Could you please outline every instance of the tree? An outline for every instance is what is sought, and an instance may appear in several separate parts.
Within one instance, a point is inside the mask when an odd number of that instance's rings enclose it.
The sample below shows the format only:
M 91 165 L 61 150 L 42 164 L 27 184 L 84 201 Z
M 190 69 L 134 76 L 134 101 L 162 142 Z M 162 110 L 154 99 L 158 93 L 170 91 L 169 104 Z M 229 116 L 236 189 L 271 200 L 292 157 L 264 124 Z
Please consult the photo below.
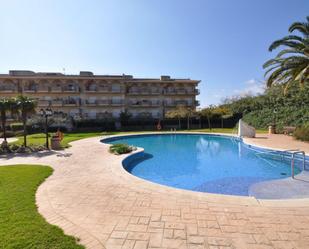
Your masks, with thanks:
M 124 126 L 128 120 L 132 117 L 132 115 L 129 111 L 128 113 L 128 110 L 123 111 L 121 112 L 119 118 L 120 116 L 120 120 L 121 126 Z
M 7 142 L 6 129 L 6 125 L 7 113 L 10 109 L 10 100 L 6 98 L 2 98 L 1 100 L 0 98 L 0 110 L 1 120 L 1 124 L 3 132 L 3 137 L 6 144 Z
M 209 129 L 212 130 L 211 121 L 212 116 L 213 118 L 214 112 L 213 114 L 214 106 L 210 105 L 209 107 L 205 108 L 200 111 L 202 117 L 203 116 L 207 118 L 207 120 Z
M 223 123 L 225 118 L 228 118 L 232 116 L 232 114 L 230 110 L 226 107 L 222 106 L 218 106 L 213 109 L 213 114 L 219 116 L 221 120 L 221 128 L 224 128 L 224 124 Z
M 175 118 L 178 119 L 178 129 L 181 129 L 181 118 L 185 118 L 186 116 L 186 109 L 183 107 L 176 107 L 178 108 L 169 111 L 164 115 L 168 118 L 173 118 L 171 119 Z
M 195 109 L 194 109 L 190 107 L 186 108 L 187 126 L 188 131 L 190 128 L 190 122 L 191 118 L 195 115 Z
M 289 31 L 291 33 L 298 30 L 299 35 L 292 34 L 275 41 L 269 46 L 269 52 L 280 47 L 285 47 L 277 55 L 276 57 L 267 61 L 262 67 L 267 70 L 264 76 L 268 77 L 267 82 L 267 86 L 269 87 L 275 84 L 281 84 L 285 85 L 285 92 L 291 84 L 295 81 L 299 83 L 303 86 L 307 82 L 309 78 L 309 16 L 306 17 L 306 22 L 295 22 L 290 26 Z
M 18 109 L 20 112 L 23 125 L 24 133 L 24 146 L 27 146 L 27 126 L 26 128 L 28 116 L 33 113 L 35 113 L 35 108 L 37 104 L 37 103 L 34 99 L 24 96 L 18 96 L 17 99 L 17 105 Z

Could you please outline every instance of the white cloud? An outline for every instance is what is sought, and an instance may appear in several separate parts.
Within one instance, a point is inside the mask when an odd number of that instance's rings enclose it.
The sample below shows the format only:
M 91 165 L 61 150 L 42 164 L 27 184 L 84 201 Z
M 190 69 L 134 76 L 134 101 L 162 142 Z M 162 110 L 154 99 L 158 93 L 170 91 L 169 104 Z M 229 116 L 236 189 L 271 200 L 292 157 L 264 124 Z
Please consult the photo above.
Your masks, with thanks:
M 258 80 L 253 78 L 245 82 L 245 87 L 242 89 L 238 89 L 234 90 L 235 94 L 239 95 L 240 96 L 247 96 L 249 95 L 254 96 L 263 93 L 265 90 L 265 82 L 261 81 Z

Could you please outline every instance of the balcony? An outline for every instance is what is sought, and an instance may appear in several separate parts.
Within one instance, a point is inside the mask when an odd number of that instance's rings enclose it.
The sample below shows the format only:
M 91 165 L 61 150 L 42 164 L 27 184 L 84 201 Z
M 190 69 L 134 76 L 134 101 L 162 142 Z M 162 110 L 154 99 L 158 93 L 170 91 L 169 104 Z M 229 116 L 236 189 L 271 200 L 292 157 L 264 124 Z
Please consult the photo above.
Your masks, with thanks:
M 70 87 L 66 86 L 64 87 L 63 88 L 63 92 L 66 93 L 78 93 L 79 92 L 79 88 L 77 87 Z
M 62 88 L 60 87 L 51 87 L 51 92 L 54 93 L 62 93 Z
M 25 87 L 23 90 L 24 93 L 36 93 L 37 91 L 37 89 L 35 88 L 30 88 L 32 87 L 28 88 L 30 87 Z
M 195 100 L 195 106 L 200 106 L 200 102 L 197 100 Z
M 124 104 L 123 100 L 111 100 L 110 103 L 112 106 L 122 106 Z
M 94 86 L 90 87 L 86 87 L 85 90 L 86 93 L 94 93 L 98 92 L 98 91 L 97 87 L 92 87 Z
M 70 99 L 68 100 L 64 100 L 63 102 L 63 106 L 73 106 L 71 107 L 79 106 L 79 101 L 78 101 L 74 99 Z
M 117 89 L 113 89 L 112 87 L 111 92 L 113 93 L 117 93 L 115 94 L 119 93 L 123 93 L 124 92 L 122 88 Z
M 161 102 L 159 101 L 135 101 L 137 102 L 132 102 L 128 104 L 132 107 L 157 107 L 161 106 Z
M 41 107 L 49 107 L 50 105 L 50 101 L 48 100 L 39 100 L 38 102 L 38 106 Z
M 37 90 L 38 93 L 46 93 L 50 91 L 50 88 L 48 87 L 39 87 Z
M 131 95 L 158 95 L 162 92 L 158 91 L 144 90 L 132 90 L 134 91 L 130 91 L 126 94 Z
M 164 105 L 167 107 L 176 107 L 178 106 L 189 107 L 193 105 L 186 101 L 174 101 L 172 102 L 166 102 Z
M 51 106 L 55 107 L 59 107 L 63 106 L 63 101 L 61 100 L 54 100 L 51 102 Z
M 84 102 L 86 106 L 97 106 L 97 101 L 95 100 L 90 100 L 92 101 L 88 100 L 84 100 L 86 101 Z
M 106 106 L 110 105 L 110 102 L 112 101 L 108 100 L 97 100 L 96 102 L 98 106 Z
M 16 92 L 16 89 L 15 88 L 1 87 L 0 89 L 0 93 L 12 93 Z
M 39 100 L 38 102 L 38 106 L 41 107 L 49 107 L 50 105 L 50 101 L 48 100 Z
M 111 88 L 107 87 L 98 87 L 97 91 L 101 93 L 107 93 L 111 92 Z

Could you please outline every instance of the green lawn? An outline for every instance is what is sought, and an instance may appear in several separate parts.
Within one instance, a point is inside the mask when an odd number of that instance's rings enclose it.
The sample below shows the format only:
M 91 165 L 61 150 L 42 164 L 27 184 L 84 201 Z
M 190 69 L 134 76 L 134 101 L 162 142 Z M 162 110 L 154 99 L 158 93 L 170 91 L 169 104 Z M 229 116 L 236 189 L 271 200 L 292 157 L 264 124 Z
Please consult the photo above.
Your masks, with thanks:
M 74 237 L 65 235 L 61 229 L 53 225 L 48 224 L 38 212 L 35 203 L 35 193 L 40 183 L 52 173 L 52 169 L 46 166 L 24 165 L 15 165 L 11 166 L 1 166 L 0 169 L 0 248 L 11 249 L 70 249 L 85 248 L 77 243 Z
M 63 148 L 68 148 L 70 142 L 82 139 L 91 137 L 107 135 L 123 134 L 142 133 L 146 133 L 151 131 L 135 131 L 133 132 L 107 132 L 109 133 L 103 132 L 90 132 L 70 133 L 66 133 L 64 134 L 64 138 L 61 144 Z M 45 145 L 45 134 L 41 133 L 36 133 L 38 134 L 32 134 L 27 136 L 27 141 L 28 145 Z M 211 130 L 207 129 L 198 129 L 190 130 L 190 132 L 197 132 L 226 133 L 235 134 L 236 130 L 233 128 L 215 128 Z M 18 137 L 18 141 L 12 143 L 15 144 L 22 145 L 23 143 L 23 137 Z M 268 131 L 264 130 L 257 130 L 257 133 L 265 133 Z M 183 131 L 188 131 L 186 130 L 180 130 Z
M 69 143 L 73 141 L 79 140 L 85 138 L 93 137 L 103 135 L 107 133 L 97 132 L 85 132 L 83 133 L 66 133 L 64 134 L 64 138 L 61 143 L 62 147 L 65 148 L 69 147 Z M 30 145 L 45 145 L 46 141 L 46 135 L 42 133 L 38 133 L 36 134 L 32 134 L 27 136 L 27 144 Z M 11 144 L 15 144 L 22 145 L 23 143 L 23 137 L 16 137 L 19 139 Z

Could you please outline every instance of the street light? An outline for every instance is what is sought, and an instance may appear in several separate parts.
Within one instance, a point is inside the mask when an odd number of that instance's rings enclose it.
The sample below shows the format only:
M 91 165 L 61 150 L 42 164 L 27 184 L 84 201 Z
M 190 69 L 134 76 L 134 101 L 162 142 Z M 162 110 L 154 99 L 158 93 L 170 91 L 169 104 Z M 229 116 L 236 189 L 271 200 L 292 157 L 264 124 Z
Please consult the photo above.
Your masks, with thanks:
M 48 131 L 48 117 L 52 116 L 53 112 L 50 108 L 46 108 L 48 109 L 41 109 L 39 112 L 40 115 L 44 118 L 45 118 L 45 126 L 46 142 L 46 148 L 49 149 Z

